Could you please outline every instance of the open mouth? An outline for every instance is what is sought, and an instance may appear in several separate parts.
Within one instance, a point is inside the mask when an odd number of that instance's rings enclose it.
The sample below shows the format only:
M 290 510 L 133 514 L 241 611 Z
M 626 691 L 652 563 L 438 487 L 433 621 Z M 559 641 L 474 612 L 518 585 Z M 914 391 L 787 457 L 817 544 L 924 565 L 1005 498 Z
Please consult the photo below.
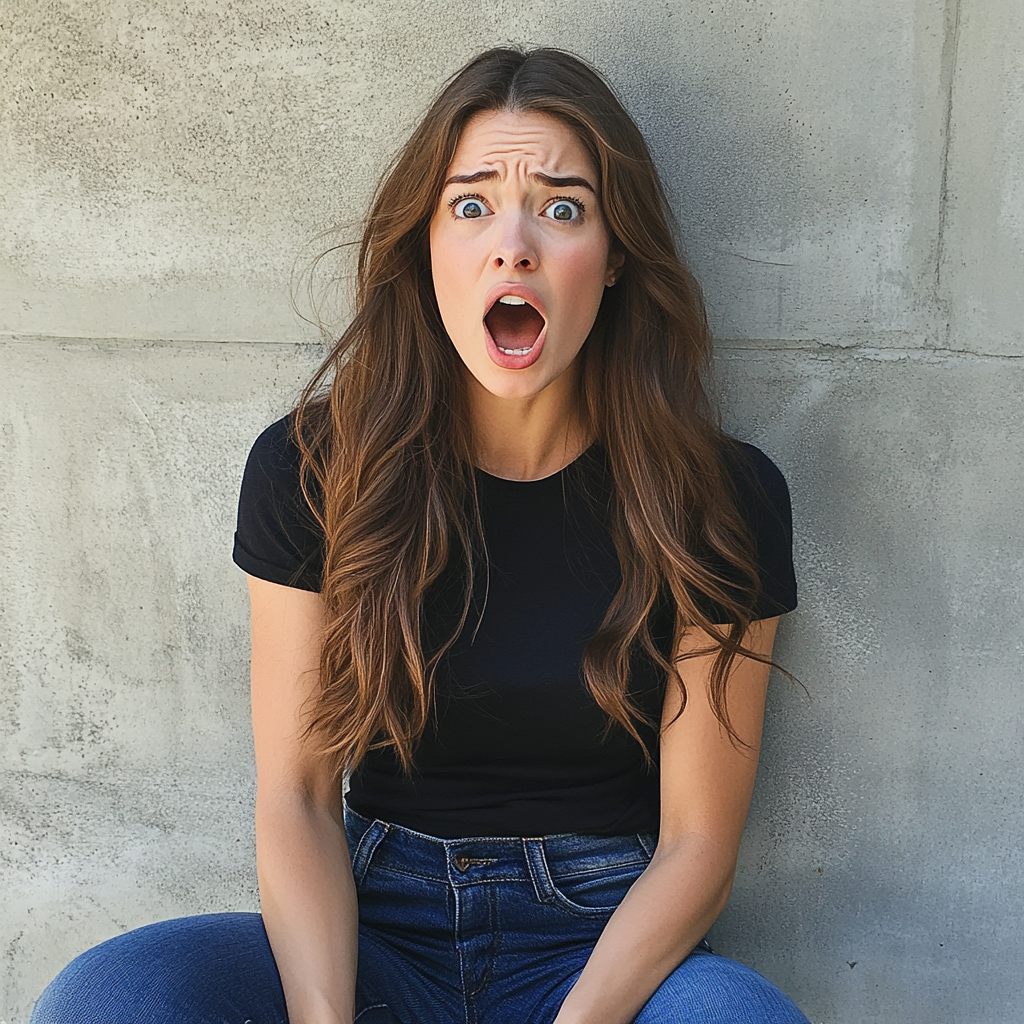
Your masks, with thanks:
M 544 318 L 536 308 L 520 296 L 506 294 L 499 297 L 493 304 L 483 320 L 498 350 L 506 356 L 526 356 L 532 350 L 543 330 L 545 323 Z

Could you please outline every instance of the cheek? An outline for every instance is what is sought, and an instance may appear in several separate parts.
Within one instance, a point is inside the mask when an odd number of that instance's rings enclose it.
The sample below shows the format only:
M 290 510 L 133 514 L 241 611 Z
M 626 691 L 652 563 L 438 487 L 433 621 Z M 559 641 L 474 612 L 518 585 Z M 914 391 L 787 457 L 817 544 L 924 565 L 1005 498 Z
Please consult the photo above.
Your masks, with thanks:
M 608 257 L 608 247 L 602 243 L 575 247 L 566 257 L 559 261 L 559 289 L 562 295 L 567 296 L 567 305 L 574 310 L 583 310 L 593 307 L 594 313 L 604 291 Z
M 465 244 L 458 244 L 443 232 L 431 233 L 430 240 L 431 270 L 435 293 L 442 319 L 449 330 L 470 315 L 471 311 L 467 293 L 466 284 L 471 253 L 467 252 Z
M 432 279 L 439 303 L 442 307 L 442 312 L 449 288 L 450 266 L 450 257 L 443 239 L 431 231 L 430 240 L 430 258 Z

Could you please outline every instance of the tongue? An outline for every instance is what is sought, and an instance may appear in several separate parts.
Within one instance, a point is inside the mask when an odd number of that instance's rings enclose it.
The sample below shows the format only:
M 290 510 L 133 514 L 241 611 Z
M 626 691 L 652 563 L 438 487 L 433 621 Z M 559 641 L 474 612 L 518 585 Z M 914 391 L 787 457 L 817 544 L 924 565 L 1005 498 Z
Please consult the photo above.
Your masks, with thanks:
M 500 348 L 512 350 L 521 349 L 528 349 L 532 347 L 544 325 L 544 320 L 536 309 L 528 304 L 515 306 L 495 303 L 485 318 L 485 322 L 495 342 Z

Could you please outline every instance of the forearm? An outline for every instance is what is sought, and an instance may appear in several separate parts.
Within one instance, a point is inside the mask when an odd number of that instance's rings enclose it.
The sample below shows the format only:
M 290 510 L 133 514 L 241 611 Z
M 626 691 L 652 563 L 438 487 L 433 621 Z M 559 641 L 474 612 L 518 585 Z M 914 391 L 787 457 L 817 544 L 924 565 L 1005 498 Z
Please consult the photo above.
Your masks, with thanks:
M 323 807 L 297 794 L 259 794 L 256 811 L 257 859 L 262 914 L 283 985 L 290 1024 L 350 1024 L 353 1018 L 357 948 L 357 904 L 340 807 Z
M 734 852 L 700 835 L 689 835 L 669 844 L 660 845 L 650 865 L 634 884 L 608 922 L 581 975 L 563 1004 L 554 1024 L 628 1024 L 665 979 L 699 942 L 728 900 L 734 868 Z

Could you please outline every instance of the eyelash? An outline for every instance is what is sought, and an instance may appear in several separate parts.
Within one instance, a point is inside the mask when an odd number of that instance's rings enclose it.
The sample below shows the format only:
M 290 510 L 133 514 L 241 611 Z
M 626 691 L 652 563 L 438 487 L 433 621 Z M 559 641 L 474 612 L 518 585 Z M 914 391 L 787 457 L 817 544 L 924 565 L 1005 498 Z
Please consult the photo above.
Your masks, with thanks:
M 554 196 L 547 205 L 550 206 L 559 201 L 569 202 L 575 205 L 583 215 L 586 211 L 586 206 L 582 201 L 576 198 L 567 196 Z
M 579 199 L 572 197 L 559 195 L 552 198 L 547 205 L 548 206 L 560 201 L 569 202 L 577 206 L 581 214 L 585 214 L 586 210 L 585 204 Z M 468 194 L 459 194 L 449 200 L 447 204 L 449 211 L 459 202 L 468 199 L 475 199 L 482 202 L 486 202 L 481 195 L 472 193 Z
M 468 199 L 476 199 L 482 202 L 486 202 L 480 194 L 460 194 L 449 200 L 447 205 L 450 210 L 460 201 Z

